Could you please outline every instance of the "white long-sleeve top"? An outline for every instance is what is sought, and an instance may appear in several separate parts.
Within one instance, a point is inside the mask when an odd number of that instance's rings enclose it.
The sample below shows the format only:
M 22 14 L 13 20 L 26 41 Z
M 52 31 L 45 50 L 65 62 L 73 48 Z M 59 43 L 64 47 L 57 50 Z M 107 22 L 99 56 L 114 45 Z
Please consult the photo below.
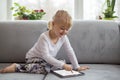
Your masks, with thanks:
M 65 47 L 64 48 L 66 51 L 66 53 L 69 58 L 70 62 L 71 62 L 74 69 L 78 68 L 79 67 L 78 62 L 72 47 L 71 46 L 69 41 L 67 35 L 63 36 L 60 38 L 59 39 L 56 44 L 52 43 L 49 36 L 49 31 L 45 31 L 47 32 L 42 33 L 39 38 L 37 42 L 35 44 L 28 52 L 26 55 L 26 58 L 39 57 L 45 60 L 46 62 L 59 68 L 62 68 L 65 63 L 61 61 L 60 61 L 55 58 L 57 54 L 61 47 Z

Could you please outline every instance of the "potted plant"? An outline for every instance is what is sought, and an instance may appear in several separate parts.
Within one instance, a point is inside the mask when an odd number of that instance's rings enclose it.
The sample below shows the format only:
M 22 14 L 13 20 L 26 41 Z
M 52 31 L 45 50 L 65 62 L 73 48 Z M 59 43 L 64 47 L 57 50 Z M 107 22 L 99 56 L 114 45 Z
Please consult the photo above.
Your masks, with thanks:
M 116 1 L 117 0 L 106 0 L 106 4 L 107 6 L 104 12 L 103 11 L 104 17 L 104 19 L 111 20 L 115 18 L 118 18 L 118 16 L 114 16 L 115 10 L 114 9 Z
M 21 19 L 26 20 L 40 20 L 43 16 L 44 15 L 46 14 L 43 9 L 37 10 L 32 10 L 28 9 L 24 6 L 19 5 L 18 3 L 14 3 L 14 6 L 10 8 L 12 9 L 10 10 L 14 10 L 13 16 L 18 17 L 19 17 L 20 21 Z

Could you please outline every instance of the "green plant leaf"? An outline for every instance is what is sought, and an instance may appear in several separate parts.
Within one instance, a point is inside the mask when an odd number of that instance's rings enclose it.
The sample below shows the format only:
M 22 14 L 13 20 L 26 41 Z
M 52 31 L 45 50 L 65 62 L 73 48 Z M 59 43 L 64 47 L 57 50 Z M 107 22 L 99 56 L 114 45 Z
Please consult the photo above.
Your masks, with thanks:
M 19 4 L 15 2 L 14 5 L 19 7 L 20 5 Z
M 14 14 L 12 15 L 14 16 L 18 16 L 18 14 L 16 13 Z
M 19 16 L 20 18 L 32 20 L 37 20 L 43 18 L 41 17 L 47 13 L 43 12 L 36 12 L 33 10 L 28 9 L 24 6 L 19 5 L 18 3 L 14 3 L 14 7 L 11 7 L 11 10 L 14 10 L 14 12 L 13 16 Z
M 12 10 L 16 7 L 11 7 L 10 10 Z

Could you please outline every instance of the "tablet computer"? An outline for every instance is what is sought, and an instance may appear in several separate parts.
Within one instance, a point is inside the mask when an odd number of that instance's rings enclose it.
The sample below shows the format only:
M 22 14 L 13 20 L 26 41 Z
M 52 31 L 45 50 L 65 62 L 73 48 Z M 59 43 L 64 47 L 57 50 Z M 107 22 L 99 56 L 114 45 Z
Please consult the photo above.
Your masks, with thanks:
M 79 72 L 74 70 L 70 71 L 62 70 L 56 70 L 52 71 L 52 73 L 62 78 L 68 78 L 70 77 L 81 76 L 85 74 L 83 72 Z

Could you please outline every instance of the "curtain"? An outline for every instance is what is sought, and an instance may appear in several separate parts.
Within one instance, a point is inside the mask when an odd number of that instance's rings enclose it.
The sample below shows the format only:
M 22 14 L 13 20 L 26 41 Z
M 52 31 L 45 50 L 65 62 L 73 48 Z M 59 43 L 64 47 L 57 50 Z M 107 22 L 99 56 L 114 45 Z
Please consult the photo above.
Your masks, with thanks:
M 116 11 L 116 15 L 119 17 L 118 20 L 120 20 L 120 4 L 120 0 L 117 0 L 116 3 L 116 8 L 115 6 Z

